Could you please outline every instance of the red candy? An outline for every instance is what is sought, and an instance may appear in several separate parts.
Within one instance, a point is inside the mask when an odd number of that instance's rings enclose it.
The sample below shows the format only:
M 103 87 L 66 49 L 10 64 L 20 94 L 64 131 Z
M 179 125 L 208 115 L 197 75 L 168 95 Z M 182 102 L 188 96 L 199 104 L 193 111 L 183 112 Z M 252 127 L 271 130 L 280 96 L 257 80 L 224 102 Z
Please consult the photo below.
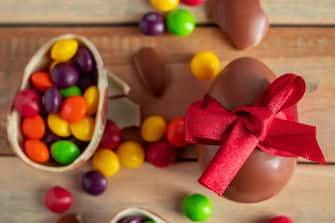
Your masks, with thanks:
M 168 143 L 164 141 L 159 141 L 161 142 L 156 142 L 148 145 L 147 149 L 146 150 L 146 156 L 148 161 L 152 164 L 158 167 L 166 167 L 175 162 L 176 158 L 176 150 Z
M 86 102 L 84 98 L 80 96 L 73 96 L 66 99 L 65 100 L 62 105 L 61 110 L 61 117 L 65 120 L 71 123 L 74 122 L 80 121 L 83 117 L 84 118 L 87 112 L 87 106 Z
M 33 117 L 26 117 L 23 119 L 22 126 L 22 131 L 24 136 L 29 139 L 40 139 L 44 136 L 45 132 L 46 129 L 44 120 L 43 119 L 40 115 L 37 115 Z
M 273 218 L 267 223 L 293 223 L 293 222 L 289 217 L 283 216 L 278 216 Z
M 185 139 L 185 134 L 184 119 L 182 118 L 177 118 L 169 122 L 169 123 L 166 130 L 166 138 L 169 143 L 174 146 L 178 148 L 186 147 L 188 144 L 188 143 Z
M 40 97 L 36 91 L 34 90 L 21 90 L 23 91 L 19 91 L 15 97 L 14 102 L 14 106 L 15 108 L 22 116 L 27 117 L 32 117 L 36 115 L 40 112 Z
M 31 78 L 31 82 L 34 87 L 39 90 L 44 92 L 45 91 L 49 88 L 52 87 L 53 84 L 50 77 L 49 73 L 43 72 L 37 72 L 33 74 L 32 74 Z
M 204 2 L 206 1 L 204 0 L 182 0 L 182 4 L 183 3 L 187 5 L 193 6 L 197 6 L 203 3 Z
M 103 136 L 100 143 L 100 148 L 113 149 L 117 148 L 119 146 L 121 139 L 121 131 L 117 125 L 112 121 L 107 121 Z
M 65 189 L 59 186 L 55 186 L 51 188 L 50 188 L 45 195 L 44 202 L 45 202 L 45 206 L 51 211 L 57 213 L 62 213 L 68 210 L 71 206 L 73 202 L 73 198 L 71 193 Z

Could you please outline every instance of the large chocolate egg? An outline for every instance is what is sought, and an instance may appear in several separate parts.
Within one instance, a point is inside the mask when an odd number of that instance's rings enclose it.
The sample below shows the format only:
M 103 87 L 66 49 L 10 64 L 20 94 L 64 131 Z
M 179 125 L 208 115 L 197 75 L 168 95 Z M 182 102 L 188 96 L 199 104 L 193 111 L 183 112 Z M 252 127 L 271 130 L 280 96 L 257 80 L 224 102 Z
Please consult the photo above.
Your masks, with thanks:
M 296 163 L 296 159 L 276 156 L 261 151 L 255 148 L 255 150 L 241 168 L 236 176 L 223 195 L 225 197 L 232 200 L 242 202 L 258 202 L 269 198 L 281 191 L 288 181 L 294 170 Z M 274 74 L 267 66 L 255 59 L 249 58 L 240 58 L 232 62 L 222 71 L 209 90 L 209 94 L 217 100 L 226 108 L 230 110 L 238 106 L 247 105 L 251 105 L 257 98 L 268 86 L 275 78 Z M 199 161 L 203 165 L 207 165 L 213 157 L 219 148 L 218 146 L 198 146 Z M 291 120 L 297 120 L 297 114 L 296 107 L 291 107 L 280 114 L 281 118 Z

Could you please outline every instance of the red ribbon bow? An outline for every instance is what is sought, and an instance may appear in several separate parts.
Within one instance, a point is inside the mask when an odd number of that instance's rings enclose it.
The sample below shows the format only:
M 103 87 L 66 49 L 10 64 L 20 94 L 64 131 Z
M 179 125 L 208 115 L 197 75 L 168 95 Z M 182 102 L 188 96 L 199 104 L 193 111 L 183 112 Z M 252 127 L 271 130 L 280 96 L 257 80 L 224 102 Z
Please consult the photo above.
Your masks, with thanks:
M 219 150 L 200 178 L 199 182 L 218 194 L 222 195 L 242 166 L 253 151 L 257 147 L 265 152 L 276 155 L 290 157 L 300 157 L 323 164 L 327 163 L 326 162 L 317 142 L 316 137 L 316 127 L 282 119 L 284 110 L 296 105 L 296 104 L 304 95 L 306 86 L 304 80 L 300 77 L 293 74 L 285 74 L 274 81 L 252 106 L 244 106 L 238 107 L 231 112 L 227 111 L 219 102 L 207 95 L 202 101 L 198 101 L 190 105 L 185 118 L 185 128 L 186 140 L 192 143 L 211 144 L 220 144 L 221 146 Z

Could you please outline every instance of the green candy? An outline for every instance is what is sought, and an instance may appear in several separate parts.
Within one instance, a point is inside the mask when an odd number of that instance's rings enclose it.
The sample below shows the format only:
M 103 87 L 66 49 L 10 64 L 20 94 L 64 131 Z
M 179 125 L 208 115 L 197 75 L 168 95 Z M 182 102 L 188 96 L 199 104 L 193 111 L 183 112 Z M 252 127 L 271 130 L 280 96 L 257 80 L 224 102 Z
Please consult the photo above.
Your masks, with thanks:
M 147 220 L 142 223 L 157 223 L 155 221 L 151 220 Z
M 71 86 L 73 87 L 65 88 L 60 90 L 61 95 L 65 98 L 72 96 L 81 96 L 82 94 L 81 89 L 77 86 Z
M 66 165 L 71 164 L 73 161 L 77 159 L 80 154 L 80 151 L 77 145 L 72 142 L 68 140 L 59 140 L 51 145 L 51 155 L 55 161 L 61 164 Z
M 192 221 L 198 222 L 199 221 L 205 221 L 209 219 L 211 215 L 212 211 L 212 206 L 211 202 L 206 196 L 199 194 L 193 194 L 191 195 L 186 197 L 183 201 L 182 206 L 182 210 L 185 216 L 186 216 Z
M 170 12 L 167 17 L 167 28 L 170 33 L 180 36 L 185 36 L 189 35 L 194 31 L 196 24 L 195 19 L 193 15 L 189 10 L 183 9 L 177 9 Z

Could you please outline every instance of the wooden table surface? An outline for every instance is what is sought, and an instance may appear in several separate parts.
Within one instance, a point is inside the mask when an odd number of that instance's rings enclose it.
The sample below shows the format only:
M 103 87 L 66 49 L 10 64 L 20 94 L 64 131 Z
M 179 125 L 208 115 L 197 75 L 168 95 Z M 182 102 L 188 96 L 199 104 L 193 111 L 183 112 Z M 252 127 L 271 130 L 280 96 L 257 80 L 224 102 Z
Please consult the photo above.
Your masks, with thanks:
M 184 38 L 167 35 L 152 38 L 141 35 L 137 27 L 138 19 L 151 8 L 145 0 L 28 0 L 24 1 L 0 0 L 0 194 L 0 222 L 7 223 L 29 222 L 33 223 L 54 222 L 59 216 L 51 213 L 44 208 L 42 201 L 43 194 L 50 185 L 61 185 L 70 189 L 74 193 L 75 203 L 71 210 L 82 213 L 87 223 L 108 223 L 113 213 L 120 208 L 136 206 L 152 209 L 164 216 L 172 223 L 190 222 L 180 214 L 179 208 L 181 200 L 185 195 L 194 192 L 200 192 L 208 195 L 214 203 L 214 214 L 209 223 L 261 223 L 270 216 L 284 214 L 292 217 L 295 223 L 335 223 L 335 215 L 333 199 L 335 195 L 335 60 L 335 0 L 262 0 L 263 6 L 270 16 L 272 27 L 265 39 L 259 46 L 245 51 L 238 51 L 233 48 L 222 32 L 207 19 L 204 7 L 192 9 L 201 24 L 190 37 Z M 308 93 L 300 104 L 301 121 L 318 126 L 318 138 L 328 162 L 328 166 L 320 166 L 301 160 L 293 178 L 283 192 L 271 200 L 255 204 L 240 204 L 216 197 L 195 183 L 200 171 L 192 153 L 187 160 L 181 159 L 177 164 L 165 169 L 156 169 L 147 163 L 138 170 L 130 170 L 122 169 L 118 175 L 110 179 L 107 192 L 102 197 L 91 197 L 82 192 L 79 185 L 81 173 L 89 169 L 89 165 L 70 173 L 62 174 L 54 174 L 37 171 L 27 166 L 14 156 L 7 142 L 6 129 L 6 112 L 16 90 L 25 65 L 36 50 L 51 37 L 65 33 L 75 33 L 87 36 L 96 44 L 104 59 L 107 68 L 127 81 L 134 75 L 130 62 L 130 56 L 143 46 L 153 46 L 160 51 L 174 74 L 189 75 L 188 65 L 191 55 L 200 50 L 212 50 L 219 55 L 223 65 L 240 56 L 253 56 L 263 61 L 277 73 L 294 72 L 304 76 L 308 85 Z M 136 94 L 142 90 L 135 86 L 130 94 Z

